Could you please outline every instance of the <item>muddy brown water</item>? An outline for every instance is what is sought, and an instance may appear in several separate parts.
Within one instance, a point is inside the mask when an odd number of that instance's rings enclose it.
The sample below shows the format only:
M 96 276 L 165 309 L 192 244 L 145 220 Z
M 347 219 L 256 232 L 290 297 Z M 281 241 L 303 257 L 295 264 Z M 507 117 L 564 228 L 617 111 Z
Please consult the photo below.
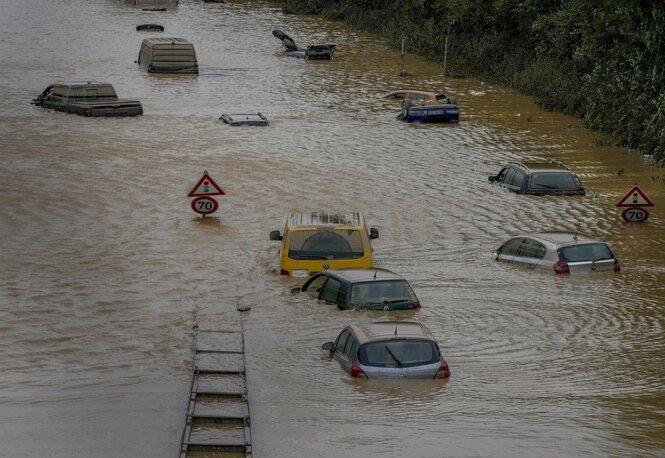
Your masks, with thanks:
M 399 57 L 377 38 L 319 18 L 282 15 L 279 4 L 251 1 L 211 4 L 190 0 L 167 12 L 147 12 L 116 1 L 53 0 L 2 0 L 0 19 L 0 235 L 0 455 L 9 457 L 136 456 L 177 456 L 188 397 L 194 315 L 209 330 L 245 325 L 254 454 L 259 457 L 638 456 L 665 456 L 665 303 L 665 172 L 644 164 L 639 154 L 602 145 L 572 117 L 540 111 L 528 97 L 478 81 L 443 78 L 438 67 L 408 56 L 407 77 L 399 78 Z M 378 264 L 408 277 L 424 307 L 415 313 L 344 312 L 288 292 L 301 282 L 277 275 L 277 246 L 267 238 L 270 230 L 282 228 L 286 213 L 295 209 L 361 210 L 382 235 L 374 244 Z M 365 322 L 387 316 L 414 317 L 427 324 L 439 341 L 453 374 L 448 382 L 360 383 L 351 379 L 319 349 L 348 323 Z M 494 246 L 514 233 L 574 228 L 610 241 L 623 266 L 619 274 L 580 277 L 558 276 L 498 264 L 488 257 Z M 142 100 L 146 115 L 133 119 L 92 119 L 35 108 L 28 101 L 54 81 L 110 80 L 122 97 Z M 570 198 L 520 196 L 503 192 L 486 181 L 503 163 L 527 157 L 559 159 L 578 171 L 590 195 Z M 134 64 L 142 38 L 156 34 L 135 32 L 136 24 L 153 21 L 166 26 L 163 36 L 185 37 L 195 44 L 202 74 L 197 77 L 148 75 Z M 445 91 L 457 97 L 463 110 L 459 126 L 409 126 L 393 120 L 400 108 L 379 100 L 380 94 L 401 86 Z M 191 211 L 186 194 L 206 169 L 225 191 L 216 217 L 202 220 Z M 307 62 L 285 57 L 271 29 L 287 30 L 300 45 L 334 41 L 339 48 L 334 62 Z M 646 224 L 624 224 L 615 203 L 636 181 L 656 203 Z M 226 112 L 263 112 L 274 122 L 271 128 L 229 128 L 216 119 Z M 253 308 L 244 314 L 235 311 L 238 304 Z

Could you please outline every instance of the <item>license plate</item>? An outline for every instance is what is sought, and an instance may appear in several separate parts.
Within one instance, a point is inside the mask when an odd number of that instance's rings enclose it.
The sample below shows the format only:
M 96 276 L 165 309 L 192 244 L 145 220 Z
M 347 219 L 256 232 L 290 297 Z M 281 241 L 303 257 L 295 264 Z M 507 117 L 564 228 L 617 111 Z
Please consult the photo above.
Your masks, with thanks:
M 302 278 L 306 278 L 307 276 L 307 270 L 293 270 L 292 273 L 292 277 Z
M 428 110 L 427 114 L 429 115 L 433 115 L 444 114 L 444 110 Z

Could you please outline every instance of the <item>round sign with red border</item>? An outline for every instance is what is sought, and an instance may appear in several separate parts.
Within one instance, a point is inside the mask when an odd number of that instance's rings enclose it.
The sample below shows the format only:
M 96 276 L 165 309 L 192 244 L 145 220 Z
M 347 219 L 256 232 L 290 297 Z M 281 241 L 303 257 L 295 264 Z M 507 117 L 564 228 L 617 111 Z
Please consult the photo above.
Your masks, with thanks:
M 645 208 L 637 207 L 631 207 L 633 208 L 628 208 L 623 211 L 621 216 L 625 221 L 630 222 L 643 222 L 649 218 L 649 212 Z
M 203 215 L 207 215 L 215 212 L 218 208 L 218 202 L 214 198 L 210 197 L 199 197 L 192 200 L 191 207 L 195 212 Z

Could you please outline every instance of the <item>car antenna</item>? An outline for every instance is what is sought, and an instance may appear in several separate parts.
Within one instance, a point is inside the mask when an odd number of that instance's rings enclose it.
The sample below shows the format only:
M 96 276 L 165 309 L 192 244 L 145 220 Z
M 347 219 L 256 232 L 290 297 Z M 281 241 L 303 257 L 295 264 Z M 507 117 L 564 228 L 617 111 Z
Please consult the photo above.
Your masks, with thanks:
M 398 332 L 397 333 L 398 320 L 395 321 L 395 326 L 394 335 L 397 336 Z
M 579 228 L 581 223 L 578 220 L 575 231 L 573 238 L 576 242 L 578 239 L 578 234 Z
M 374 276 L 373 274 L 373 279 L 376 280 L 377 276 L 378 269 L 375 269 Z

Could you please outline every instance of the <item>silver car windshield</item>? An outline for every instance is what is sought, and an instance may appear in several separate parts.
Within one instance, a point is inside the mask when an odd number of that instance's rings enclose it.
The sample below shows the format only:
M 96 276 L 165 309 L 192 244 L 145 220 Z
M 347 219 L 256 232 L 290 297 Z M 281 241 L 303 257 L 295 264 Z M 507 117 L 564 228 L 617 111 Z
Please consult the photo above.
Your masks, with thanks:
M 422 340 L 390 340 L 384 341 L 371 342 L 360 347 L 359 358 L 360 363 L 367 366 L 382 367 L 410 367 L 431 364 L 440 361 L 440 356 L 437 347 L 432 341 Z
M 289 245 L 289 258 L 298 260 L 313 259 L 353 259 L 360 258 L 364 255 L 362 240 L 359 230 L 298 230 L 291 233 Z
M 369 305 L 383 305 L 399 303 L 412 303 L 417 301 L 415 294 L 409 285 L 405 280 L 391 280 L 387 281 L 375 281 L 352 284 L 350 305 L 358 307 Z
M 583 244 L 561 248 L 559 251 L 559 256 L 562 261 L 569 262 L 574 262 L 595 261 L 614 258 L 613 254 L 607 245 L 603 243 L 592 243 L 590 244 Z

